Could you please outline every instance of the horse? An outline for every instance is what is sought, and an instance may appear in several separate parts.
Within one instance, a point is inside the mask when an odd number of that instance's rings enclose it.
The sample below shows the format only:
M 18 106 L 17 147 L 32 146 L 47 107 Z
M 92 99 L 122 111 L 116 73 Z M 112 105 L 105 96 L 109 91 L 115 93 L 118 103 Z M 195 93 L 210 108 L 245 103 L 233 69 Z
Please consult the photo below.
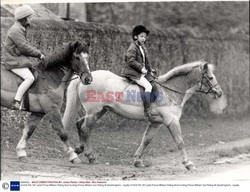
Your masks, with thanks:
M 26 162 L 28 161 L 26 149 L 25 151 L 27 142 L 38 125 L 48 126 L 51 125 L 63 143 L 65 151 L 69 156 L 69 160 L 73 163 L 77 163 L 81 161 L 70 145 L 68 139 L 68 135 L 62 124 L 62 118 L 60 112 L 63 103 L 64 93 L 65 90 L 69 84 L 74 73 L 78 75 L 80 82 L 85 85 L 91 83 L 92 77 L 89 66 L 89 43 L 76 41 L 67 43 L 60 47 L 57 47 L 55 51 L 49 55 L 42 61 L 38 63 L 35 67 L 36 80 L 27 92 L 25 97 L 26 105 L 25 111 L 31 112 L 26 119 L 25 126 L 22 133 L 22 136 L 16 147 L 16 151 L 18 158 L 22 161 Z M 18 76 L 1 66 L 1 106 L 11 109 L 15 94 L 20 84 L 23 80 Z
M 66 107 L 63 118 L 63 124 L 66 129 L 70 129 L 75 121 L 79 136 L 80 145 L 75 148 L 75 152 L 79 154 L 85 151 L 85 155 L 91 164 L 97 161 L 93 153 L 89 137 L 96 121 L 108 111 L 111 111 L 119 115 L 129 119 L 140 120 L 149 120 L 144 118 L 144 109 L 141 101 L 139 85 L 129 84 L 126 78 L 117 75 L 109 71 L 100 70 L 92 72 L 93 81 L 90 85 L 82 86 L 79 81 L 72 81 L 68 87 Z M 182 114 L 183 106 L 192 95 L 200 92 L 210 94 L 215 98 L 221 97 L 223 92 L 214 75 L 214 65 L 203 61 L 197 61 L 178 66 L 174 68 L 167 73 L 158 77 L 155 81 L 156 87 L 160 90 L 156 101 L 152 103 L 152 110 L 159 115 L 149 121 L 140 145 L 134 155 L 134 161 L 133 163 L 135 167 L 145 167 L 141 158 L 147 146 L 152 140 L 161 125 L 167 126 L 179 150 L 182 154 L 183 159 L 183 163 L 188 170 L 196 168 L 194 164 L 188 157 L 185 147 L 181 131 L 180 120 Z M 76 122 L 75 117 L 78 111 L 83 108 L 87 114 Z

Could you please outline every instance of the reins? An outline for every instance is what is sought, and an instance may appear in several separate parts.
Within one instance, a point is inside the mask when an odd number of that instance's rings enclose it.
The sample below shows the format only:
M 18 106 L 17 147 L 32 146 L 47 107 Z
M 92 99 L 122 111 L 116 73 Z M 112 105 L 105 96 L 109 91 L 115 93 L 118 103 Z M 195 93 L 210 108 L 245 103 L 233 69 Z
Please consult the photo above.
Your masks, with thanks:
M 62 82 L 69 82 L 74 80 L 78 78 L 78 77 L 79 76 L 75 77 L 69 80 L 61 81 Z
M 79 77 L 81 80 L 82 75 L 86 72 L 82 72 L 79 74 L 75 73 L 77 72 L 73 72 L 77 75 L 78 75 L 78 76 L 73 78 L 69 80 L 63 81 L 60 82 L 69 82 L 74 80 L 78 78 Z
M 154 82 L 155 82 L 161 86 L 162 87 L 169 90 L 179 94 L 181 95 L 190 94 L 195 94 L 204 93 L 206 94 L 213 93 L 213 90 L 212 89 L 217 86 L 219 85 L 217 84 L 213 86 L 208 79 L 209 89 L 206 91 L 202 90 L 203 83 L 203 79 L 206 78 L 208 78 L 203 74 L 201 82 L 200 82 L 201 84 L 199 88 L 200 89 L 192 93 L 184 92 L 186 93 L 178 91 L 168 87 L 154 80 Z M 150 75 L 153 77 L 151 74 Z
M 181 95 L 185 95 L 187 93 L 185 92 L 186 93 L 178 91 L 168 87 L 162 84 L 157 81 L 156 82 L 155 80 L 153 81 L 162 87 L 171 91 L 177 93 Z M 190 93 L 188 94 L 192 94 L 194 93 Z
M 179 91 L 176 90 L 166 86 L 161 83 L 157 82 L 159 81 L 153 80 L 153 81 L 162 87 L 171 91 L 177 93 L 181 95 L 190 94 L 195 94 L 204 93 L 206 94 L 214 92 L 211 90 L 218 85 L 219 84 L 217 84 L 213 86 L 208 79 L 209 85 L 209 89 L 206 91 L 202 90 L 203 80 L 204 78 L 208 78 L 203 74 L 202 76 L 201 85 L 200 84 L 199 90 L 196 91 L 192 93 L 183 92 Z M 128 88 L 134 81 L 133 79 L 123 90 L 122 92 Z M 155 79 L 157 79 L 154 76 L 149 73 L 149 75 Z
M 74 80 L 80 77 L 81 77 L 84 72 L 82 72 L 81 75 L 77 74 L 78 76 L 68 80 L 60 81 L 63 82 L 69 82 Z M 48 74 L 49 77 L 55 81 L 55 79 L 51 76 L 53 75 L 50 75 L 48 71 L 44 71 Z
M 202 75 L 202 80 L 200 81 L 201 85 L 200 84 L 199 90 L 196 91 L 192 93 L 184 92 L 186 93 L 178 91 L 168 87 L 154 80 L 154 82 L 155 82 L 160 85 L 160 86 L 176 93 L 181 94 L 179 95 L 192 94 L 206 93 L 205 94 L 213 93 L 213 90 L 212 89 L 220 84 L 217 84 L 213 86 L 209 80 L 207 76 L 204 75 L 204 72 Z M 209 89 L 206 91 L 202 90 L 203 83 L 203 79 L 206 78 L 208 81 L 207 82 L 209 86 Z M 151 74 L 150 75 L 153 77 Z

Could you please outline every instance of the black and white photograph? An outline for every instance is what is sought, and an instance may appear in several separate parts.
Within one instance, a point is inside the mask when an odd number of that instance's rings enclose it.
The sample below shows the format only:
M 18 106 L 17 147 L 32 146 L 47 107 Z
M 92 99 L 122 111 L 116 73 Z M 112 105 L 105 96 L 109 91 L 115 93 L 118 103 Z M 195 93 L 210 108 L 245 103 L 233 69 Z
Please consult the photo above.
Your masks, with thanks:
M 36 0 L 1 0 L 1 161 L 0 191 L 33 191 L 37 189 L 53 191 L 142 191 L 248 191 L 250 178 L 250 109 L 249 26 L 249 1 L 136 1 Z

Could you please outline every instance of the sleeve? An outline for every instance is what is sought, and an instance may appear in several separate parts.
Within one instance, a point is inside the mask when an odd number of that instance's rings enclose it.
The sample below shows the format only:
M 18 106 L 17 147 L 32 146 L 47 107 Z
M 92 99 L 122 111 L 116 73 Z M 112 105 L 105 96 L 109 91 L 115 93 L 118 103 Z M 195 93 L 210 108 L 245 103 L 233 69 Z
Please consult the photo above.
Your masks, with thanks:
M 127 62 L 130 67 L 140 72 L 141 72 L 142 68 L 143 68 L 142 64 L 139 63 L 136 59 L 136 53 L 137 55 L 136 50 L 135 48 L 131 48 L 131 46 L 128 50 L 126 56 L 127 54 Z
M 147 56 L 147 61 L 146 65 L 147 65 L 148 72 L 151 72 L 152 70 L 152 66 Z
M 12 65 L 13 68 L 27 68 L 32 67 L 32 64 L 30 63 L 19 63 L 15 65 Z
M 25 35 L 20 31 L 16 30 L 9 34 L 9 38 L 14 42 L 21 54 L 28 56 L 34 57 L 38 57 L 38 59 L 41 55 L 41 52 L 37 49 L 34 47 L 30 45 L 29 44 L 26 39 Z

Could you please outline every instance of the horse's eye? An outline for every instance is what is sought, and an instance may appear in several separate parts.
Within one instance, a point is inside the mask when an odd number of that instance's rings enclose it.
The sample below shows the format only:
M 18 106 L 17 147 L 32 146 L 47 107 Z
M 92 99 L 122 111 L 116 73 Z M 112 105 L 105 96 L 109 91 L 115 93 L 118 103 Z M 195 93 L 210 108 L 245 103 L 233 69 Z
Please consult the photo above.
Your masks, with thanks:
M 79 56 L 75 56 L 76 60 L 80 60 Z

